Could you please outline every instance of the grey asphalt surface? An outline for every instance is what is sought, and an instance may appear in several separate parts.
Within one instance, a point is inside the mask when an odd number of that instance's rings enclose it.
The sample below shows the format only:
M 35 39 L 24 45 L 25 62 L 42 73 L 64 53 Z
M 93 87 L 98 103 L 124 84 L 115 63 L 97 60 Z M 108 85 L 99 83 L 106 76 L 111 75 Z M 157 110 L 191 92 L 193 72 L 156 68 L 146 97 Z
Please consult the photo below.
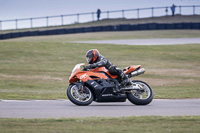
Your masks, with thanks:
M 118 40 L 103 40 L 87 41 L 75 41 L 75 43 L 81 43 L 98 44 L 108 44 L 125 45 L 167 45 L 188 44 L 200 44 L 200 38 L 164 38 L 162 39 L 134 39 Z
M 85 117 L 115 117 L 138 116 L 177 116 L 192 115 L 192 116 L 196 115 L 200 115 L 200 99 L 179 99 L 175 100 L 165 99 L 154 99 L 149 105 L 143 106 L 138 106 L 134 105 L 128 101 L 121 103 L 98 103 L 94 102 L 88 106 L 77 106 L 73 104 L 68 100 L 0 100 L 0 118 L 62 118 Z

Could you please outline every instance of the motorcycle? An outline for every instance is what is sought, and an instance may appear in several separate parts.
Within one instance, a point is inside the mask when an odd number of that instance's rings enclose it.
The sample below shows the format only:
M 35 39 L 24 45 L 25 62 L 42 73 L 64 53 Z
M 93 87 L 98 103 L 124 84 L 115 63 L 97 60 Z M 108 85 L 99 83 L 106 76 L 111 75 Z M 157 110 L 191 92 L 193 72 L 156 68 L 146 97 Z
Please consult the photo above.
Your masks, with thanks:
M 120 81 L 119 77 L 115 75 L 111 75 L 108 70 L 104 67 L 100 67 L 93 69 L 89 70 L 85 70 L 85 68 L 80 68 L 85 66 L 84 62 L 76 65 L 73 69 L 71 74 L 69 78 L 69 82 L 70 84 L 67 90 L 67 95 L 70 101 L 75 104 L 81 106 L 86 106 L 92 103 L 93 101 L 98 102 L 125 102 L 127 98 L 131 103 L 132 103 L 136 105 L 146 105 L 150 103 L 153 99 L 153 93 L 152 89 L 148 84 L 144 82 L 139 80 L 135 80 L 131 81 L 131 84 L 125 85 L 121 85 L 119 81 Z M 126 75 L 130 78 L 144 73 L 146 69 L 142 68 L 141 69 L 141 64 L 136 66 L 131 66 L 127 67 L 123 70 Z M 119 90 L 121 91 L 116 91 Z

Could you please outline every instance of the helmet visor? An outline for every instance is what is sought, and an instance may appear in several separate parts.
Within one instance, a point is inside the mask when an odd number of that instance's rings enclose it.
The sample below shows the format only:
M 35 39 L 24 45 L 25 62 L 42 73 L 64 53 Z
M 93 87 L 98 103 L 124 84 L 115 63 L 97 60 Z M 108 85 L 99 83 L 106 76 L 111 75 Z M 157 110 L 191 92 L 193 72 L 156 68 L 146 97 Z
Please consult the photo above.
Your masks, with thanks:
M 87 62 L 90 64 L 92 60 L 91 56 L 90 58 L 88 57 L 86 57 L 86 58 Z

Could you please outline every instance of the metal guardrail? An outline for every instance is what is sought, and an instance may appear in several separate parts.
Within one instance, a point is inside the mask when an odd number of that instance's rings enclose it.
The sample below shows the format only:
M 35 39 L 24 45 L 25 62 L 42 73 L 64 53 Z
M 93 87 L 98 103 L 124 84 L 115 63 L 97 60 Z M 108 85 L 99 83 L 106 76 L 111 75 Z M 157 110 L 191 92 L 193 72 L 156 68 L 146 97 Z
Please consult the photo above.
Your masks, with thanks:
M 65 23 L 64 18 L 69 17 L 76 17 L 76 23 L 79 23 L 80 21 L 80 17 L 86 15 L 91 15 L 91 17 L 90 21 L 95 21 L 95 19 L 94 15 L 98 14 L 95 12 L 90 12 L 88 13 L 84 13 L 70 14 L 62 15 L 50 16 L 42 17 L 28 18 L 18 19 L 4 20 L 0 20 L 0 30 L 6 30 L 8 29 L 4 28 L 4 24 L 11 22 L 14 22 L 15 24 L 14 28 L 10 28 L 13 29 L 22 29 L 24 28 L 19 28 L 19 25 L 20 21 L 29 21 L 29 27 L 25 27 L 28 28 L 44 27 L 55 26 L 61 26 L 69 24 L 70 23 Z M 150 15 L 147 17 L 155 17 L 155 11 L 159 9 L 163 9 L 165 14 L 161 14 L 160 16 L 168 15 L 169 12 L 171 12 L 170 9 L 172 7 L 168 6 L 165 6 L 167 7 L 155 7 L 147 8 L 129 9 L 123 10 L 105 11 L 101 12 L 101 16 L 107 16 L 105 17 L 101 17 L 101 19 L 109 19 L 112 14 L 115 13 L 121 13 L 121 16 L 118 15 L 118 18 L 124 18 L 126 17 L 125 13 L 130 12 L 136 12 L 137 15 L 135 16 L 130 17 L 138 19 L 142 18 L 141 16 L 141 12 L 144 11 L 150 11 Z M 178 14 L 183 15 L 183 13 L 182 13 L 185 8 L 190 8 L 192 9 L 190 15 L 200 15 L 200 5 L 192 5 L 188 6 L 176 6 L 176 10 L 178 8 L 179 10 L 175 12 Z M 40 19 L 44 20 L 45 18 L 47 24 L 39 26 L 34 26 L 34 20 L 42 20 Z M 60 24 L 56 25 L 50 25 L 50 19 L 52 19 L 53 18 L 59 18 Z M 195 9 L 199 9 L 198 11 Z
M 117 31 L 128 31 L 153 30 L 161 30 L 180 29 L 187 29 L 200 30 L 200 22 L 198 23 L 154 23 L 138 24 L 128 25 L 130 24 L 116 25 L 98 26 L 89 27 L 71 28 L 66 29 L 66 28 L 59 29 L 55 29 L 39 30 L 29 31 L 13 32 L 2 34 L 0 34 L 0 40 L 15 38 L 31 36 L 39 36 L 54 35 L 69 34 L 82 33 L 95 32 L 99 32 L 110 31 L 108 32 Z

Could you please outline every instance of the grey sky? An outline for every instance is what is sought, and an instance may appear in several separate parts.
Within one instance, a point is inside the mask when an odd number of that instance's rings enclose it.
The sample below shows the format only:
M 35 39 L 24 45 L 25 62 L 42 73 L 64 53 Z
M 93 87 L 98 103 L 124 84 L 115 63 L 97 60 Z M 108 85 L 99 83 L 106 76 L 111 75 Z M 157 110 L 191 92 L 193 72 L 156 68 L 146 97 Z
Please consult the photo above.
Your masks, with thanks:
M 171 6 L 172 4 L 181 5 L 200 5 L 200 0 L 0 0 L 0 20 L 14 19 L 25 18 L 38 17 L 56 15 L 66 14 L 70 14 L 86 12 L 94 12 L 99 8 L 103 11 L 118 10 L 127 9 L 142 8 L 146 7 L 167 6 Z
M 44 17 L 48 16 L 61 15 L 72 14 L 92 12 L 96 12 L 98 8 L 102 11 L 110 11 L 114 10 L 133 9 L 142 8 L 157 7 L 161 7 L 170 6 L 174 4 L 178 6 L 183 5 L 200 5 L 200 0 L 0 0 L 0 30 L 11 29 L 22 28 L 26 28 L 35 27 L 52 26 L 61 25 L 62 21 L 60 16 L 56 18 L 49 18 L 47 23 L 47 18 L 41 19 L 34 19 L 31 23 L 31 19 L 23 21 L 12 21 L 6 22 L 2 20 L 12 20 L 26 18 Z M 96 15 L 89 14 L 89 15 L 72 16 L 68 17 L 68 16 L 63 18 L 63 25 L 75 23 L 78 21 L 80 22 L 78 23 L 91 21 L 96 19 Z M 146 17 L 150 17 L 152 14 L 152 10 L 144 10 L 139 13 L 140 18 Z M 125 18 L 137 18 L 137 11 L 125 12 L 124 15 Z M 162 16 L 166 14 L 165 9 L 161 9 L 157 10 L 154 10 L 154 16 Z M 181 8 L 181 13 L 186 15 L 193 13 L 193 8 Z M 118 18 L 122 17 L 122 12 L 115 13 L 109 14 L 109 18 Z M 101 14 L 101 19 L 108 18 L 106 13 Z M 200 7 L 195 9 L 195 13 L 200 14 Z M 179 13 L 179 8 L 177 8 L 175 13 Z M 170 8 L 169 10 L 167 14 L 171 14 Z

